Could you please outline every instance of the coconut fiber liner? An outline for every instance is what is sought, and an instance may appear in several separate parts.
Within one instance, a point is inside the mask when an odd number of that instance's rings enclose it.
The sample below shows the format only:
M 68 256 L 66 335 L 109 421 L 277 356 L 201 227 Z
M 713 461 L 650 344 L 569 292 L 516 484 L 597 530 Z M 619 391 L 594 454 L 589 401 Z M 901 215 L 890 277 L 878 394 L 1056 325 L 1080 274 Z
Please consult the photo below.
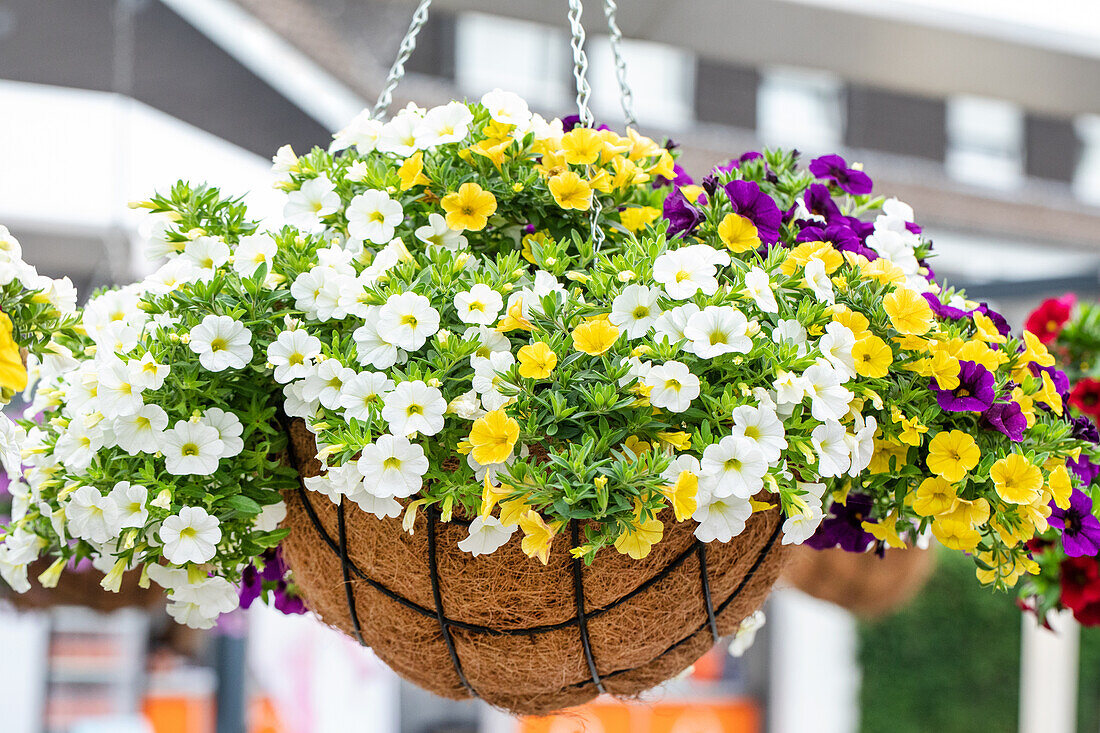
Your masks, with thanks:
M 864 618 L 873 619 L 899 610 L 917 594 L 928 580 L 935 566 L 934 551 L 919 548 L 887 549 L 882 557 L 872 552 L 852 553 L 836 548 L 819 551 L 802 545 L 792 553 L 792 559 L 783 572 L 783 579 L 800 590 L 818 599 L 833 603 Z
M 642 561 L 604 550 L 588 567 L 568 553 L 583 535 L 576 522 L 563 529 L 554 540 L 547 566 L 522 554 L 518 534 L 494 553 L 474 558 L 456 546 L 467 535 L 468 521 L 441 522 L 434 510 L 418 514 L 412 535 L 403 531 L 401 519 L 378 519 L 349 502 L 341 506 L 303 488 L 287 493 L 289 535 L 281 545 L 307 606 L 327 623 L 368 646 L 401 676 L 441 696 L 456 699 L 476 697 L 519 714 L 544 714 L 586 702 L 601 692 L 619 696 L 633 696 L 683 671 L 762 604 L 781 571 L 786 550 L 780 543 L 781 517 L 777 509 L 752 515 L 744 532 L 730 543 L 699 543 L 693 535 L 695 523 L 666 521 L 664 537 Z M 289 423 L 291 457 L 303 478 L 320 474 L 314 439 L 299 419 Z

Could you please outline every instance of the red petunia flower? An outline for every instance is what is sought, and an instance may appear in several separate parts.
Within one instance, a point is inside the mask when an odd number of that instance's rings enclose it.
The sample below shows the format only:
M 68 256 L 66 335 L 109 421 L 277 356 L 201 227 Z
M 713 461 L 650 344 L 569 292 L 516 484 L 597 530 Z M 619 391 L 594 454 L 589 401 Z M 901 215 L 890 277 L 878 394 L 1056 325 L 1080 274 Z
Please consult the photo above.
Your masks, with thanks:
M 1077 382 L 1069 396 L 1068 400 L 1069 404 L 1077 409 L 1083 414 L 1095 417 L 1100 417 L 1100 381 L 1086 377 Z
M 1088 625 L 1100 625 L 1100 566 L 1094 557 L 1070 557 L 1061 562 L 1061 602 L 1063 606 L 1072 610 L 1076 618 L 1082 623 Z
M 1038 337 L 1043 344 L 1049 343 L 1055 339 L 1069 319 L 1077 299 L 1075 294 L 1068 293 L 1059 298 L 1046 299 L 1028 318 L 1025 325 L 1026 330 L 1030 331 Z

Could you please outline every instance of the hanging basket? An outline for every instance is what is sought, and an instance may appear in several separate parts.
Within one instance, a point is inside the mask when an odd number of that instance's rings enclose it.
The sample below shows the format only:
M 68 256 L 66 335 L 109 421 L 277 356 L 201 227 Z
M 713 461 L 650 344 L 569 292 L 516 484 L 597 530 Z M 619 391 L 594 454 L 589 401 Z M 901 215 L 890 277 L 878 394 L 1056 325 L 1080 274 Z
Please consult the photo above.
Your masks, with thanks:
M 807 546 L 799 546 L 791 553 L 792 559 L 784 571 L 784 578 L 789 584 L 813 597 L 835 604 L 863 618 L 872 619 L 892 613 L 904 607 L 923 587 L 930 577 L 935 565 L 935 554 L 929 548 L 888 549 L 881 558 L 872 552 L 853 553 L 837 548 L 817 550 Z
M 329 624 L 370 647 L 401 676 L 437 694 L 454 699 L 477 697 L 518 714 L 543 714 L 589 701 L 601 692 L 630 697 L 656 685 L 688 667 L 762 604 L 779 574 L 787 553 L 779 541 L 781 521 L 776 509 L 753 516 L 745 532 L 728 544 L 697 542 L 692 523 L 668 524 L 666 536 L 643 561 L 603 551 L 589 567 L 569 556 L 570 542 L 576 542 L 577 525 L 557 536 L 546 566 L 524 555 L 516 538 L 490 555 L 473 558 L 456 546 L 467 534 L 463 522 L 441 522 L 436 514 L 418 515 L 412 535 L 404 531 L 400 519 L 378 519 L 353 506 L 339 506 L 303 488 L 287 493 L 289 538 L 281 545 L 308 607 Z M 314 439 L 299 420 L 290 425 L 292 451 L 303 477 L 318 475 Z

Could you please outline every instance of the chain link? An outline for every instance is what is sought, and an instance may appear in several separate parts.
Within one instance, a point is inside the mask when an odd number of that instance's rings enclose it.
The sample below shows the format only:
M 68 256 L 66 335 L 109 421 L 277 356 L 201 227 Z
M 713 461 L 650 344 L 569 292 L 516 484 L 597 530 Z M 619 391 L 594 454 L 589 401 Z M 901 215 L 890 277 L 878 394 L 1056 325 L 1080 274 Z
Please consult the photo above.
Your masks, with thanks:
M 616 19 L 617 7 L 615 0 L 604 0 L 604 10 L 608 25 L 609 37 L 609 44 L 612 51 L 620 94 L 620 101 L 625 122 L 627 127 L 637 127 L 637 122 L 634 111 L 633 94 L 628 82 L 626 74 L 627 69 L 621 46 L 622 40 L 622 34 Z
M 416 47 L 416 37 L 428 19 L 431 0 L 421 0 L 412 18 L 408 29 L 399 47 L 398 54 L 387 76 L 385 84 L 377 99 L 371 114 L 372 118 L 377 119 L 385 115 L 392 102 L 392 94 L 405 74 L 405 64 L 412 54 Z
M 584 48 L 586 36 L 581 19 L 583 11 L 581 0 L 568 0 L 568 19 L 571 31 L 571 44 L 574 61 L 574 75 L 577 93 L 576 98 L 579 120 L 578 125 L 591 128 L 595 123 L 589 104 L 592 90 L 587 77 L 588 69 L 588 60 Z M 599 221 L 602 209 L 598 191 L 593 190 L 590 211 L 590 225 L 594 251 L 598 252 L 605 240 L 605 235 Z M 591 166 L 587 166 L 589 178 L 591 178 Z

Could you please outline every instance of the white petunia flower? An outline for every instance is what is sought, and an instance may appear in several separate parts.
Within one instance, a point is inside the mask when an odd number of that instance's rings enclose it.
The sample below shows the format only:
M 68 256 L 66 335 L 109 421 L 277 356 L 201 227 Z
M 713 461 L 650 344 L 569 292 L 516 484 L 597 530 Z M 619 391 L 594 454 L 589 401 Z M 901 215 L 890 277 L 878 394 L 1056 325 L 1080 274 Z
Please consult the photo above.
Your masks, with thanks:
M 219 408 L 208 408 L 199 419 L 199 424 L 210 426 L 217 431 L 219 440 L 223 443 L 221 458 L 229 458 L 237 455 L 244 449 L 244 443 L 241 437 L 243 433 L 243 425 L 237 415 Z
M 432 212 L 428 218 L 428 224 L 421 226 L 415 230 L 415 236 L 421 241 L 430 246 L 440 247 L 450 251 L 458 251 L 467 247 L 467 240 L 461 232 L 453 230 L 447 226 L 445 216 Z
M 239 606 L 239 598 L 238 589 L 226 579 L 214 576 L 202 579 L 198 583 L 182 585 L 171 594 L 166 610 L 175 621 L 191 628 L 204 630 L 212 628 L 220 615 L 231 612 Z
M 743 313 L 733 306 L 708 306 L 701 311 L 691 316 L 683 335 L 690 341 L 688 350 L 702 358 L 711 358 L 728 353 L 748 353 L 752 347 L 752 339 L 747 335 L 748 323 Z
M 174 291 L 186 284 L 192 283 L 198 280 L 202 273 L 191 260 L 183 257 L 177 257 L 163 264 L 153 273 L 144 279 L 143 284 L 149 293 L 157 295 L 163 295 Z
M 311 373 L 305 378 L 302 390 L 303 398 L 310 401 L 317 400 L 327 408 L 335 410 L 340 408 L 341 394 L 345 383 L 355 377 L 356 373 L 353 369 L 346 367 L 336 359 L 327 359 L 311 369 Z
M 271 170 L 278 180 L 289 180 L 288 173 L 297 170 L 300 161 L 294 152 L 291 145 L 285 144 L 278 149 L 276 153 L 272 158 L 272 165 Z
M 362 511 L 371 514 L 380 519 L 395 518 L 401 515 L 404 511 L 404 506 L 393 497 L 379 497 L 370 493 L 363 487 L 354 493 L 349 495 L 349 499 L 355 502 Z
M 267 361 L 274 366 L 274 377 L 277 382 L 284 384 L 307 376 L 311 373 L 314 359 L 321 354 L 321 341 L 303 329 L 295 329 L 280 332 L 275 340 L 270 343 L 267 350 Z
M 385 396 L 381 413 L 394 435 L 403 436 L 419 433 L 430 436 L 442 431 L 444 424 L 444 414 L 447 408 L 447 403 L 438 389 L 429 386 L 421 380 L 402 382 L 391 392 Z
M 39 552 L 45 544 L 44 540 L 37 535 L 20 527 L 15 532 L 8 534 L 0 544 L 0 577 L 14 590 L 19 593 L 26 593 L 31 588 L 27 575 L 27 566 L 38 558 Z
M 850 476 L 857 477 L 867 468 L 873 456 L 874 448 L 874 437 L 878 427 L 877 421 L 874 416 L 858 417 L 853 426 L 856 432 L 852 434 L 846 434 L 845 438 L 851 455 L 851 465 L 848 472 Z
M 754 644 L 757 633 L 765 624 L 765 616 L 763 610 L 757 610 L 741 621 L 728 647 L 728 652 L 732 657 L 739 658 Z
M 198 273 L 198 279 L 209 280 L 214 276 L 215 271 L 229 260 L 230 250 L 227 244 L 220 239 L 210 236 L 201 236 L 185 244 L 183 256 L 192 262 Z
M 718 289 L 718 282 L 716 278 L 717 268 L 701 254 L 689 247 L 663 253 L 654 261 L 652 278 L 662 285 L 670 298 L 682 300 L 692 297 L 696 292 L 702 291 L 706 295 L 714 295 Z
M 98 450 L 103 447 L 105 443 L 102 423 L 95 425 L 89 425 L 86 420 L 81 418 L 72 420 L 67 427 L 59 436 L 56 443 L 55 454 L 60 455 L 62 464 L 72 473 L 81 475 L 87 471 Z
M 644 385 L 647 377 L 652 368 L 652 361 L 641 361 L 639 357 L 626 357 L 621 360 L 622 364 L 628 367 L 627 373 L 617 381 L 620 387 L 626 387 L 632 384 Z
M 490 554 L 506 543 L 517 529 L 517 524 L 507 527 L 503 526 L 498 518 L 493 516 L 484 517 L 478 516 L 470 524 L 468 537 L 457 543 L 459 548 L 475 557 L 485 554 Z
M 837 477 L 846 473 L 851 465 L 850 449 L 846 437 L 846 432 L 843 426 L 835 420 L 828 420 L 811 431 L 811 443 L 819 459 L 818 472 L 821 477 Z
M 379 414 L 381 398 L 394 389 L 394 382 L 381 372 L 361 372 L 345 382 L 341 390 L 340 405 L 344 410 L 345 418 L 367 421 L 373 416 Z
M 373 118 L 372 110 L 368 108 L 362 111 L 345 127 L 333 135 L 333 141 L 330 145 L 329 151 L 334 153 L 354 146 L 364 156 L 374 151 L 383 128 L 383 123 Z
M 715 541 L 727 542 L 744 531 L 747 521 L 752 513 L 752 507 L 748 500 L 734 496 L 723 498 L 711 498 L 707 501 L 701 502 L 691 518 L 698 523 L 694 533 L 697 539 L 706 543 Z
M 304 380 L 299 380 L 285 385 L 283 389 L 284 399 L 283 410 L 290 417 L 312 418 L 316 414 L 320 402 L 316 400 L 307 400 L 303 395 Z
M 137 412 L 142 406 L 141 388 L 133 383 L 133 371 L 127 364 L 117 359 L 111 359 L 110 362 L 100 367 L 100 376 L 97 394 L 97 405 L 101 413 L 109 419 Z
M 685 330 L 691 317 L 700 312 L 701 308 L 693 303 L 687 303 L 665 312 L 654 322 L 655 340 L 659 341 L 663 338 L 670 344 L 674 344 L 685 339 Z
M 471 363 L 477 358 L 487 358 L 494 352 L 510 352 L 510 345 L 508 337 L 492 328 L 485 326 L 475 326 L 467 329 L 463 334 L 463 341 L 475 341 L 479 344 L 479 348 L 471 357 Z
M 243 369 L 253 358 L 253 350 L 250 344 L 252 336 L 251 331 L 238 321 L 228 316 L 207 315 L 200 324 L 192 328 L 189 333 L 189 345 L 192 351 L 199 355 L 200 364 L 209 371 L 218 372 L 227 369 Z
M 796 352 L 798 356 L 804 356 L 808 350 L 808 334 L 804 326 L 795 319 L 783 319 L 778 321 L 772 332 L 772 340 L 777 344 L 788 343 L 796 346 Z
M 474 375 L 471 381 L 471 387 L 482 397 L 482 403 L 488 411 L 502 408 L 511 398 L 505 396 L 499 391 L 499 387 L 503 380 L 502 374 L 508 372 L 515 363 L 515 357 L 509 352 L 491 352 L 488 358 L 473 356 L 471 362 L 474 369 Z
M 263 506 L 260 513 L 256 516 L 253 525 L 254 530 L 258 532 L 272 532 L 276 530 L 287 515 L 287 504 L 283 501 L 279 501 L 275 503 Z
M 856 378 L 854 357 L 852 351 L 856 341 L 855 336 L 849 328 L 833 320 L 825 328 L 826 333 L 820 338 L 817 345 L 823 356 L 834 368 L 845 381 Z
M 454 298 L 454 304 L 460 320 L 465 324 L 489 325 L 495 322 L 504 304 L 503 298 L 499 293 L 483 283 L 477 283 L 470 290 L 457 293 Z
M 131 455 L 142 453 L 155 453 L 161 450 L 161 437 L 168 424 L 168 416 L 164 409 L 154 403 L 142 406 L 137 412 L 116 418 L 113 424 L 113 430 L 118 446 Z
M 762 404 L 755 407 L 748 405 L 739 406 L 732 411 L 733 427 L 732 436 L 743 438 L 752 442 L 756 448 L 760 450 L 765 460 L 771 463 L 777 462 L 787 445 L 783 423 L 777 415 L 774 406 Z
M 391 295 L 378 312 L 378 332 L 384 334 L 389 342 L 406 351 L 415 351 L 421 348 L 429 337 L 438 331 L 440 318 L 438 311 L 431 307 L 429 299 L 412 291 Z
M 811 290 L 820 302 L 834 304 L 835 298 L 833 284 L 826 271 L 825 266 L 821 259 L 815 257 L 810 259 L 805 266 L 804 270 L 806 286 Z
M 186 506 L 181 508 L 178 514 L 167 517 L 162 523 L 158 535 L 163 544 L 163 556 L 171 563 L 178 565 L 189 563 L 204 563 L 214 558 L 217 545 L 222 537 L 219 520 L 201 507 Z
M 744 291 L 755 303 L 760 310 L 767 313 L 778 313 L 778 305 L 767 273 L 759 267 L 754 267 L 745 274 L 744 281 Z
M 131 380 L 136 387 L 142 390 L 159 390 L 171 370 L 170 365 L 158 363 L 151 353 L 145 353 L 139 361 L 132 361 L 128 363 L 131 371 Z
M 531 120 L 531 114 L 527 102 L 517 95 L 511 92 L 503 91 L 499 88 L 485 94 L 481 99 L 481 103 L 488 111 L 492 120 L 505 124 L 514 125 L 520 128 L 526 128 Z
M 453 399 L 448 405 L 447 413 L 454 414 L 465 420 L 473 420 L 487 413 L 481 406 L 480 400 L 475 390 L 471 390 Z
M 661 290 L 633 284 L 625 287 L 621 293 L 615 297 L 608 319 L 614 325 L 623 330 L 629 339 L 637 339 L 645 336 L 663 312 L 657 303 Z
M 266 233 L 262 234 L 252 234 L 241 237 L 234 254 L 233 269 L 243 277 L 252 277 L 260 266 L 266 264 L 270 274 L 273 258 L 277 251 L 277 244 L 271 236 Z
M 176 422 L 173 428 L 164 431 L 161 438 L 161 451 L 164 455 L 166 471 L 174 475 L 209 475 L 216 472 L 224 447 L 216 429 L 207 425 L 180 420 Z
M 394 237 L 395 229 L 403 220 L 403 210 L 400 202 L 394 200 L 383 191 L 372 189 L 356 195 L 349 203 L 346 212 L 348 223 L 348 235 L 352 240 L 369 241 L 375 244 L 386 244 Z
M 69 532 L 73 537 L 99 543 L 104 543 L 118 536 L 121 530 L 120 513 L 116 503 L 100 493 L 99 489 L 91 486 L 82 486 L 72 493 L 65 508 Z
M 375 442 L 364 447 L 356 465 L 359 472 L 363 477 L 363 485 L 368 493 L 381 498 L 404 498 L 416 494 L 422 487 L 422 476 L 428 469 L 429 463 L 422 447 L 403 436 L 389 435 L 382 435 Z
M 334 184 L 327 175 L 323 174 L 317 177 L 303 182 L 299 190 L 290 192 L 283 210 L 284 219 L 288 225 L 308 230 L 312 230 L 321 226 L 323 218 L 338 211 L 342 202 Z
M 424 148 L 433 147 L 437 145 L 461 142 L 467 136 L 470 124 L 473 120 L 473 114 L 466 105 L 461 102 L 454 101 L 445 105 L 433 108 L 426 113 L 416 129 L 415 134 L 419 145 Z
M 140 485 L 132 484 L 128 481 L 118 481 L 108 496 L 118 509 L 120 528 L 140 528 L 145 526 L 149 516 L 147 508 L 148 496 L 148 489 Z
M 883 258 L 890 261 L 896 265 L 907 275 L 912 275 L 917 273 L 919 269 L 919 264 L 914 252 L 915 237 L 910 238 L 909 233 L 903 229 L 904 234 L 893 229 L 880 228 L 876 227 L 875 231 L 867 237 L 866 244 Z M 898 222 L 904 228 L 904 222 Z
M 371 366 L 378 369 L 388 369 L 402 359 L 404 353 L 393 343 L 383 336 L 379 324 L 381 307 L 373 307 L 368 310 L 365 320 L 365 324 L 354 331 L 352 336 L 355 343 L 358 362 L 365 366 Z
M 846 413 L 854 394 L 843 386 L 843 377 L 826 361 L 820 358 L 817 363 L 806 370 L 803 374 L 799 385 L 811 400 L 811 413 L 814 418 L 823 422 L 829 420 L 839 421 Z
M 701 465 L 699 459 L 688 454 L 680 454 L 673 460 L 665 471 L 661 473 L 661 478 L 670 484 L 674 484 L 685 470 L 691 473 L 698 477 L 702 474 Z
M 0 414 L 0 461 L 9 479 L 18 479 L 22 474 L 22 462 L 21 453 L 23 445 L 27 438 L 27 431 L 5 415 Z
M 710 494 L 716 498 L 724 498 L 731 495 L 746 499 L 751 498 L 763 488 L 763 478 L 768 468 L 768 463 L 762 451 L 750 439 L 732 436 L 726 436 L 718 443 L 706 447 L 701 462 L 701 483 L 705 485 Z
M 417 129 L 423 115 L 407 110 L 401 111 L 391 120 L 383 125 L 376 143 L 376 149 L 382 152 L 389 153 L 402 157 L 407 157 L 413 154 L 418 148 Z
M 782 544 L 802 544 L 815 534 L 824 517 L 822 505 L 819 500 L 815 503 L 811 501 L 804 509 L 785 520 L 782 527 L 783 535 Z
M 677 413 L 687 410 L 692 400 L 700 395 L 700 382 L 697 376 L 691 373 L 686 365 L 678 361 L 669 361 L 662 365 L 653 367 L 646 376 L 645 384 L 652 388 L 650 394 L 650 402 L 653 406 Z

